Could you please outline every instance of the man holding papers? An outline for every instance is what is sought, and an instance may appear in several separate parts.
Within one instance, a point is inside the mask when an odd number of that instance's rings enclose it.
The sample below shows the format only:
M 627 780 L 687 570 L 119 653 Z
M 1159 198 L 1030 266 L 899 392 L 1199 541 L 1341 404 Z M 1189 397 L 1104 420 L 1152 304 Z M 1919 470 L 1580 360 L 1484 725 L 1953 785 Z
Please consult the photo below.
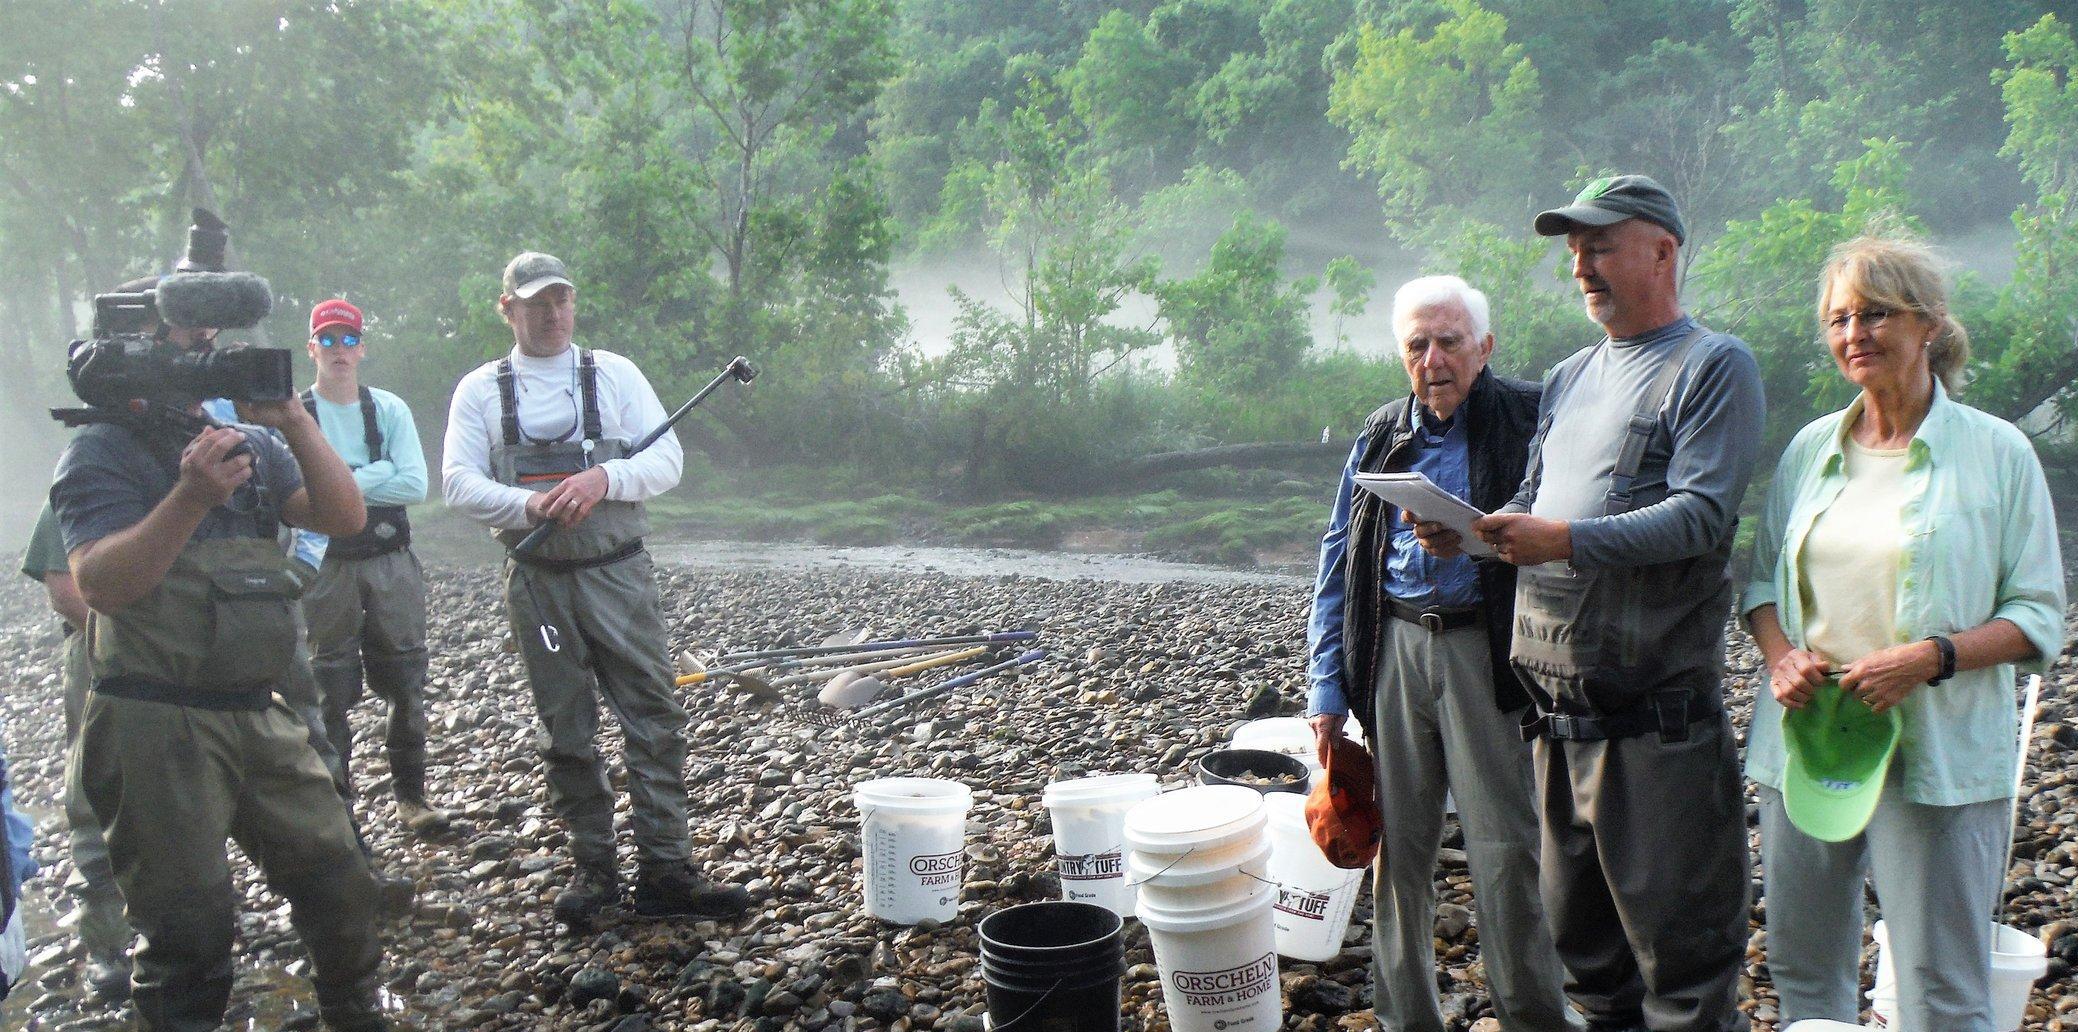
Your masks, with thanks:
M 1473 883 L 1483 959 L 1497 1018 L 1509 1032 L 1560 1032 L 1581 1027 L 1563 995 L 1563 973 L 1540 909 L 1537 888 L 1537 830 L 1529 755 L 1516 730 L 1528 696 L 1507 662 L 1516 585 L 1514 566 L 1459 555 L 1441 559 L 1420 547 L 1411 515 L 1355 484 L 1360 473 L 1415 473 L 1485 512 L 1511 499 L 1524 473 L 1539 400 L 1537 385 L 1499 377 L 1486 368 L 1493 349 L 1486 297 L 1455 276 L 1409 281 L 1394 296 L 1393 323 L 1413 391 L 1369 416 L 1342 475 L 1322 549 L 1309 632 L 1310 717 L 1325 750 L 1351 712 L 1364 724 L 1379 766 L 1384 835 L 1375 878 L 1374 982 L 1380 1027 L 1398 1032 L 1443 1032 L 1435 978 L 1433 881 L 1448 791 L 1457 801 Z M 1426 523 L 1421 530 L 1431 538 L 1451 532 Z
M 1515 500 L 1475 524 L 1476 534 L 1520 571 L 1511 662 L 1529 681 L 1538 710 L 1525 723 L 1539 786 L 1543 896 L 1574 999 L 1596 1032 L 1734 1032 L 1750 1024 L 1737 1005 L 1749 934 L 1747 823 L 1734 731 L 1722 704 L 1730 583 L 1727 573 L 1742 497 L 1762 444 L 1764 397 L 1755 358 L 1738 338 L 1708 329 L 1683 312 L 1678 290 L 1683 224 L 1671 195 L 1647 176 L 1627 175 L 1595 180 L 1571 204 L 1536 216 L 1537 233 L 1565 237 L 1586 312 L 1607 336 L 1552 368 L 1526 478 Z

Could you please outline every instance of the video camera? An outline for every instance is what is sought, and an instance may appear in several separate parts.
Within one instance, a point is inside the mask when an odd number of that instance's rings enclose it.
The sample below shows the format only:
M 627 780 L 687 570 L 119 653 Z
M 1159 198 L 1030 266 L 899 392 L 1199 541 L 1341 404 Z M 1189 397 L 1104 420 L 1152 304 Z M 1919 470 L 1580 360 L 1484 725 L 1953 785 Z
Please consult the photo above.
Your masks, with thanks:
M 195 403 L 212 397 L 240 401 L 287 401 L 296 394 L 290 352 L 284 348 L 246 346 L 217 349 L 207 343 L 185 350 L 168 339 L 167 327 L 217 330 L 250 328 L 271 311 L 272 292 L 265 280 L 251 273 L 223 271 L 229 230 L 213 213 L 196 208 L 187 251 L 173 273 L 146 283 L 142 289 L 96 295 L 92 339 L 71 342 L 66 373 L 75 393 L 89 407 L 53 409 L 52 416 L 71 427 L 106 421 L 127 425 L 175 452 L 214 421 L 191 411 Z

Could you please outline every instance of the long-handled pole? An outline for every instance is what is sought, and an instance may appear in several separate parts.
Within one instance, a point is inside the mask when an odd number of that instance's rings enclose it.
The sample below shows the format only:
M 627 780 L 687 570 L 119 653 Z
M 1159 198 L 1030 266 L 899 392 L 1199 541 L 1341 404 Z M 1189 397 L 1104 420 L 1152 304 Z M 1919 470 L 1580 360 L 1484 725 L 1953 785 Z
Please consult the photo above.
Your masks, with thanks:
M 818 656 L 937 646 L 1015 643 L 1036 640 L 1038 632 L 1021 630 L 980 634 L 866 642 L 837 646 L 811 646 L 728 653 L 716 657 L 716 663 L 733 663 L 754 660 Z
M 2022 709 L 2022 716 L 2013 795 L 2009 816 L 2009 832 L 2004 866 L 2001 872 L 2001 890 L 1995 902 L 1993 917 L 1995 924 L 2003 911 L 2007 885 L 2010 880 L 2015 840 L 2017 836 L 2020 799 L 2020 791 L 2024 784 L 2029 748 L 2038 713 L 2043 680 L 2039 674 L 2028 677 Z
M 965 674 L 954 677 L 940 684 L 909 693 L 893 699 L 871 705 L 853 712 L 850 716 L 856 720 L 873 716 L 954 691 L 995 675 L 1045 658 L 1047 654 L 1043 649 L 1033 649 L 1015 658 Z

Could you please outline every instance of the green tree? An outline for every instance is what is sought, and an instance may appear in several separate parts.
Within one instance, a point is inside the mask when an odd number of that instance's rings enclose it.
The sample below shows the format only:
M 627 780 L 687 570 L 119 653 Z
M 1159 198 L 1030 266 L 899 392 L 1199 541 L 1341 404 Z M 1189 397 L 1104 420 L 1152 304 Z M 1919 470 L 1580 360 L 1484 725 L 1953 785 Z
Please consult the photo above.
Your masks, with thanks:
M 2053 399 L 2066 419 L 2078 413 L 2078 400 L 2068 387 L 2078 376 L 2078 45 L 2070 25 L 2049 14 L 2032 26 L 2004 37 L 2009 65 L 1993 75 L 2001 90 L 2009 133 L 2000 154 L 2015 160 L 2023 176 L 2039 193 L 2034 201 L 2015 210 L 2012 217 L 2017 234 L 2015 275 L 1995 306 L 1993 332 L 1973 334 L 1980 360 L 1972 395 L 1981 386 L 1994 411 L 2017 421 Z
M 1376 285 L 1376 274 L 1347 255 L 1330 260 L 1323 271 L 1322 278 L 1330 293 L 1329 310 L 1333 317 L 1333 333 L 1337 347 L 1347 345 L 1348 339 L 1344 329 L 1345 321 L 1362 315 L 1368 305 L 1369 295 Z
M 748 354 L 774 371 L 750 394 L 682 427 L 681 434 L 712 450 L 773 456 L 827 453 L 827 442 L 854 443 L 871 396 L 846 387 L 876 374 L 902 327 L 885 280 L 893 228 L 856 134 L 892 64 L 889 6 L 882 0 L 712 0 L 656 6 L 625 0 L 590 0 L 582 4 L 488 7 L 473 19 L 485 27 L 466 89 L 477 102 L 439 152 L 448 172 L 470 182 L 488 210 L 508 213 L 505 229 L 572 260 L 584 281 L 586 336 L 644 358 L 665 394 L 687 393 L 735 354 Z M 498 347 L 499 334 L 485 330 L 485 347 Z M 726 440 L 710 432 L 716 422 L 730 430 Z
M 1308 329 L 1308 298 L 1317 284 L 1309 277 L 1286 283 L 1282 275 L 1286 229 L 1244 210 L 1213 247 L 1207 267 L 1196 276 L 1159 283 L 1153 289 L 1185 383 L 1209 390 L 1256 394 L 1288 378 L 1313 344 Z
M 1426 36 L 1410 28 L 1389 35 L 1367 25 L 1357 31 L 1354 61 L 1336 71 L 1328 116 L 1352 134 L 1345 163 L 1375 179 L 1390 225 L 1405 228 L 1493 205 L 1497 198 L 1518 198 L 1526 194 L 1539 151 L 1542 96 L 1537 70 L 1523 54 L 1522 46 L 1507 42 L 1507 21 L 1470 0 L 1445 0 L 1451 15 Z

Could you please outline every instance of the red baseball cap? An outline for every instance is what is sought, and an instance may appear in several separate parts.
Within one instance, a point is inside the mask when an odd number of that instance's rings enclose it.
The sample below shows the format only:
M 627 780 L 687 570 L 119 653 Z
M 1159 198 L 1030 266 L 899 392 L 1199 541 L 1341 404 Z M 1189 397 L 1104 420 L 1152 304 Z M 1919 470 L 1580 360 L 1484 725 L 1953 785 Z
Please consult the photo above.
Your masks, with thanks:
M 1376 856 L 1382 834 L 1383 819 L 1377 796 L 1377 785 L 1371 757 L 1365 746 L 1337 734 L 1327 756 L 1323 774 L 1307 798 L 1304 810 L 1313 839 L 1331 864 L 1342 869 L 1358 869 L 1368 866 Z
M 342 299 L 332 299 L 320 303 L 313 308 L 310 317 L 310 331 L 313 336 L 328 326 L 343 326 L 356 333 L 362 332 L 363 320 L 361 311 L 354 305 Z

